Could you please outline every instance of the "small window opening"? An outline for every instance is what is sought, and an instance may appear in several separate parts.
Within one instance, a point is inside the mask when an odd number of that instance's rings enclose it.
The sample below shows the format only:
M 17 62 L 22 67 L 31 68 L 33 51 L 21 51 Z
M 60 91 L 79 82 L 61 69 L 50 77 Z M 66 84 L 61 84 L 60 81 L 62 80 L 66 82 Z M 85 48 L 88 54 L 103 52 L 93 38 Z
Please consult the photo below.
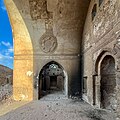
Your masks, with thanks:
M 93 21 L 96 15 L 97 9 L 97 4 L 95 4 L 92 10 L 92 21 Z

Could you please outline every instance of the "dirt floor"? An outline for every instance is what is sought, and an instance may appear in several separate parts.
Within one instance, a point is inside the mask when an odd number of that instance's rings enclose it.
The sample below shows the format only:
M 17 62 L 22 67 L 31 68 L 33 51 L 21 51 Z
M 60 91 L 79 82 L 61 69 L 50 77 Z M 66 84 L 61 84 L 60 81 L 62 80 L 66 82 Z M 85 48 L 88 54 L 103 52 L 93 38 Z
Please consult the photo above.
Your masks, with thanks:
M 23 107 L 17 108 L 19 105 L 17 102 L 15 106 L 15 103 L 13 102 L 10 107 L 9 104 L 7 109 L 13 108 L 15 109 L 11 109 L 12 111 L 0 117 L 0 120 L 115 120 L 114 114 L 112 112 L 98 109 L 95 109 L 88 104 L 84 102 L 84 101 L 67 99 L 64 95 L 60 94 L 58 96 L 58 93 L 53 93 L 55 94 L 50 94 L 44 97 L 40 100 L 38 101 L 34 101 L 27 104 L 23 106 L 23 102 L 21 105 Z M 5 105 L 0 105 L 1 110 L 0 111 L 3 109 L 4 110 Z M 1 108 L 2 107 L 4 108 Z

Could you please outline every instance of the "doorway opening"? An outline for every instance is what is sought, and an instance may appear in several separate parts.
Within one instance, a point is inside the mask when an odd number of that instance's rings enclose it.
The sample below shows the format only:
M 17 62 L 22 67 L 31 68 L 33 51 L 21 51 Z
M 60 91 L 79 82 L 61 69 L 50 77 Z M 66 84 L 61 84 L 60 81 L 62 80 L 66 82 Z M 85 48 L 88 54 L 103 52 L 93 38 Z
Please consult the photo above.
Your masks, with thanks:
M 50 61 L 52 62 L 47 63 L 42 69 L 40 72 L 39 76 L 39 80 L 38 87 L 39 85 L 38 89 L 39 88 L 38 93 L 39 95 L 38 94 L 39 99 L 43 96 L 47 95 L 48 94 L 59 92 L 60 92 L 64 93 L 65 89 L 65 76 L 63 67 L 61 65 L 54 61 Z
M 100 103 L 100 107 L 104 109 L 112 109 L 113 105 L 114 105 L 113 101 L 115 100 L 115 93 L 116 81 L 115 66 L 115 61 L 113 57 L 109 55 L 108 55 L 104 57 L 101 63 L 100 68 L 100 73 L 101 77 L 100 84 L 100 95 L 101 93 L 100 97 L 101 95 Z

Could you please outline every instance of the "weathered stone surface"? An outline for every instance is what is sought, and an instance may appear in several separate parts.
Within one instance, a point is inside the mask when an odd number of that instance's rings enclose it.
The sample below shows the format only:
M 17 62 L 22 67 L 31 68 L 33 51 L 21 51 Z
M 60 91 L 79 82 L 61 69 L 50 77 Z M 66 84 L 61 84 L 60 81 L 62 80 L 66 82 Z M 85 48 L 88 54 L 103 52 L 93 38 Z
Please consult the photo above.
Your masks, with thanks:
M 109 78 L 109 82 L 113 78 L 116 84 L 114 88 L 111 88 L 111 86 L 107 86 L 104 90 L 111 91 L 116 91 L 110 95 L 105 95 L 106 100 L 108 105 L 108 109 L 112 109 L 118 113 L 119 113 L 120 109 L 119 97 L 120 89 L 119 91 L 120 81 L 119 83 L 120 75 L 120 51 L 119 53 L 120 48 L 119 44 L 120 40 L 120 0 L 104 0 L 100 6 L 98 0 L 87 0 L 83 2 L 82 0 L 27 0 L 22 2 L 19 0 L 5 0 L 11 23 L 13 30 L 15 45 L 14 80 L 14 98 L 18 100 L 30 100 L 38 98 L 38 90 L 37 86 L 39 82 L 39 74 L 44 65 L 52 61 L 59 63 L 63 67 L 66 81 L 65 86 L 66 86 L 65 90 L 67 95 L 73 98 L 73 96 L 78 96 L 82 95 L 82 83 L 83 85 L 82 77 L 87 77 L 87 93 L 83 94 L 83 99 L 87 101 L 88 103 L 93 104 L 100 108 L 101 104 L 101 78 L 106 82 Z M 110 63 L 109 59 L 104 65 L 106 66 L 101 65 L 103 61 L 106 56 L 111 56 L 114 60 L 114 65 L 109 67 Z M 92 21 L 92 9 L 96 3 L 96 13 L 94 18 Z M 116 109 L 116 103 L 119 106 Z M 33 88 L 33 84 L 37 87 Z M 102 70 L 102 67 L 107 68 Z M 50 84 L 48 79 L 48 86 Z M 108 75 L 107 77 L 102 74 Z M 23 2 L 25 5 L 23 8 Z M 114 73 L 112 77 L 113 71 Z M 103 84 L 104 87 L 104 81 Z M 112 84 L 112 82 L 109 83 Z
M 28 0 L 24 1 L 16 0 L 11 0 L 9 1 L 5 0 L 6 6 L 9 13 L 9 16 L 13 30 L 15 47 L 14 48 L 15 52 L 14 71 L 14 99 L 19 100 L 30 100 L 38 98 L 37 88 L 37 84 L 39 79 L 39 73 L 44 65 L 51 61 L 55 61 L 59 63 L 63 68 L 66 75 L 66 82 L 64 86 L 66 86 L 65 90 L 67 95 L 80 95 L 80 81 L 79 83 L 80 77 L 79 75 L 80 71 L 80 49 L 81 49 L 80 45 L 82 36 L 82 32 L 89 3 L 89 1 L 84 2 L 77 0 L 73 1 L 65 0 L 55 0 L 57 1 L 51 0 Z M 35 88 L 32 86 L 35 86 L 36 90 L 32 90 Z M 19 74 L 19 70 L 21 71 Z M 13 14 L 14 11 L 14 16 Z
M 119 102 L 117 99 L 117 92 L 119 92 L 119 89 L 117 89 L 117 86 L 119 86 L 119 55 L 120 57 L 119 50 L 119 42 L 120 28 L 119 30 L 120 22 L 119 24 L 120 18 L 119 14 L 120 12 L 119 10 L 120 6 L 120 1 L 114 0 L 104 0 L 100 6 L 99 5 L 99 1 L 96 1 L 92 0 L 90 4 L 85 24 L 84 28 L 83 37 L 82 42 L 83 40 L 83 54 L 84 72 L 83 76 L 87 76 L 88 81 L 89 81 L 87 88 L 87 95 L 84 95 L 84 99 L 90 103 L 92 104 L 94 103 L 97 107 L 101 107 L 101 96 L 107 97 L 106 98 L 106 104 L 109 104 L 107 109 L 111 109 L 118 112 L 120 109 L 116 106 L 119 106 Z M 109 63 L 111 61 L 105 63 L 104 66 L 101 65 L 103 61 L 102 61 L 106 56 L 110 56 L 113 57 L 115 63 L 114 68 L 113 70 L 112 65 L 108 69 Z M 100 86 L 105 87 L 105 84 L 109 79 L 109 86 L 108 86 L 104 89 L 108 89 L 109 92 L 115 91 L 113 95 L 111 93 L 109 97 L 108 93 L 104 92 L 104 96 L 101 92 L 103 89 L 102 87 L 100 90 Z M 93 21 L 91 17 L 91 12 L 93 8 L 94 4 L 97 4 L 97 11 L 96 15 Z M 95 82 L 95 86 L 93 83 L 93 78 L 90 76 L 96 76 L 96 80 L 99 84 L 99 87 Z M 115 83 L 110 83 L 111 79 L 114 79 L 111 81 L 115 81 L 116 85 L 115 84 L 114 90 L 110 87 Z M 101 84 L 102 79 L 104 79 L 103 84 Z
M 55 9 L 58 2 L 58 0 L 47 0 L 47 10 L 50 12 L 54 12 Z
M 40 48 L 41 48 L 43 52 L 47 53 L 51 53 L 51 52 L 55 51 L 55 50 L 57 46 L 57 39 L 53 34 L 51 31 L 45 31 L 47 32 L 43 34 L 40 39 Z
M 42 19 L 46 19 L 50 17 L 51 17 L 48 11 L 47 10 L 47 0 L 38 0 L 40 1 L 36 0 L 29 0 L 30 9 L 30 13 L 33 20 Z
M 11 0 L 8 1 L 6 0 L 5 3 L 8 10 L 9 15 L 12 28 L 14 36 L 14 44 L 15 42 L 14 51 L 14 63 L 13 80 L 13 96 L 15 100 L 33 100 L 33 76 L 27 76 L 27 72 L 29 71 L 33 71 L 33 60 L 32 58 L 33 54 L 33 50 L 31 41 L 31 37 L 30 36 L 27 28 L 24 21 L 21 16 L 18 9 L 17 8 L 16 4 Z M 25 59 L 19 60 L 15 59 L 18 58 L 22 55 L 27 55 L 32 57 L 29 59 L 26 57 L 23 58 Z

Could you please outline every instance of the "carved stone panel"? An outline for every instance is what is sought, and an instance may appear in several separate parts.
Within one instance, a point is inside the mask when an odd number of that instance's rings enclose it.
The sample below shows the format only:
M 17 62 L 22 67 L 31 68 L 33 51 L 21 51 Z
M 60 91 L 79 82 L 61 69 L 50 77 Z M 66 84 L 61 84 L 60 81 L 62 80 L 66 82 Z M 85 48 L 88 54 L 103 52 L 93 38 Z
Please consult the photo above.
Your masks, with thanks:
M 45 32 L 47 33 L 44 33 L 40 39 L 40 47 L 43 52 L 47 53 L 51 53 L 55 51 L 57 47 L 57 38 L 52 34 L 54 33 Z

